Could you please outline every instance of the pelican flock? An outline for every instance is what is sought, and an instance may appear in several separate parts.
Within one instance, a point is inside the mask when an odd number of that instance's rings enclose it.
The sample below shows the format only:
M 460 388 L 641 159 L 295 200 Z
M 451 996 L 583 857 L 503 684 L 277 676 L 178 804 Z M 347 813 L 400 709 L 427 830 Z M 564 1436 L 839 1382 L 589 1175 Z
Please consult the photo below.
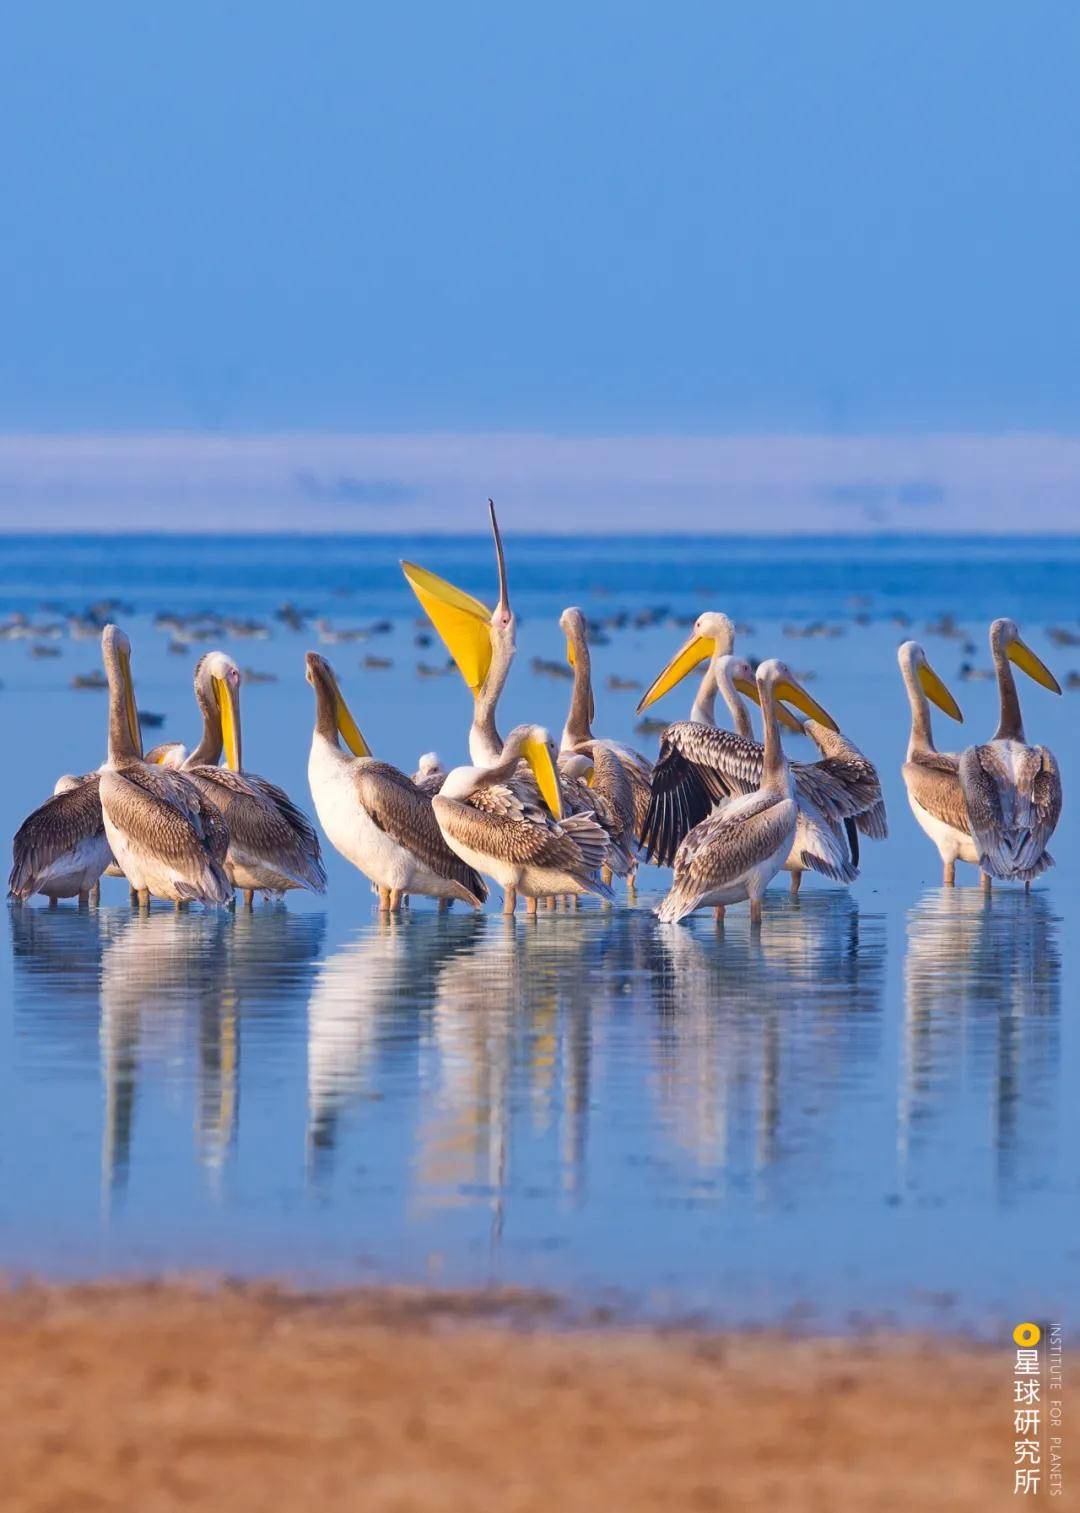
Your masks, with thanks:
M 500 735 L 500 709 L 515 665 L 517 621 L 496 510 L 489 500 L 496 584 L 494 608 L 422 565 L 402 562 L 404 577 L 469 692 L 467 729 L 428 731 L 442 752 L 462 747 L 458 763 L 427 750 L 412 773 L 374 755 L 348 706 L 338 676 L 322 654 L 307 652 L 304 671 L 315 697 L 307 777 L 317 820 L 331 846 L 369 881 L 381 911 L 397 913 L 413 896 L 483 908 L 494 880 L 509 916 L 522 898 L 528 913 L 591 897 L 611 908 L 614 878 L 625 879 L 631 899 L 642 862 L 671 869 L 671 885 L 654 912 L 665 925 L 746 902 L 753 926 L 760 924 L 767 885 L 785 869 L 795 896 L 808 870 L 841 887 L 855 883 L 862 864 L 861 839 L 884 840 L 889 832 L 878 770 L 797 674 L 775 657 L 756 663 L 736 652 L 737 625 L 722 611 L 705 611 L 641 697 L 639 715 L 698 673 L 689 718 L 662 725 L 654 759 L 607 734 L 598 713 L 591 652 L 603 629 L 573 604 L 558 617 L 566 662 L 540 662 L 540 671 L 570 680 L 569 703 L 557 745 L 546 726 L 531 719 Z M 112 623 L 100 632 L 108 708 L 101 765 L 80 774 L 65 774 L 15 833 L 9 895 L 98 903 L 102 875 L 126 878 L 133 903 L 226 905 L 327 888 L 319 834 L 302 808 L 276 783 L 244 767 L 239 665 L 223 651 L 208 652 L 194 666 L 194 693 L 202 728 L 192 749 L 172 739 L 144 752 L 128 636 Z M 910 712 L 910 732 L 901 774 L 914 819 L 938 851 L 945 886 L 955 886 L 957 861 L 976 868 L 986 891 L 998 880 L 1030 883 L 1054 864 L 1049 846 L 1062 809 L 1062 778 L 1052 751 L 1028 740 L 1013 668 L 1057 695 L 1061 686 L 1010 619 L 996 619 L 988 635 L 1000 710 L 990 739 L 955 752 L 934 745 L 930 705 L 961 724 L 961 708 L 917 641 L 904 641 L 897 658 Z M 784 750 L 784 738 L 809 740 L 817 758 L 797 759 Z M 349 637 L 318 621 L 324 639 L 340 644 Z M 367 656 L 364 666 L 385 669 L 388 659 Z M 641 686 L 609 676 L 605 687 Z M 394 725 L 383 720 L 383 733 L 392 745 Z

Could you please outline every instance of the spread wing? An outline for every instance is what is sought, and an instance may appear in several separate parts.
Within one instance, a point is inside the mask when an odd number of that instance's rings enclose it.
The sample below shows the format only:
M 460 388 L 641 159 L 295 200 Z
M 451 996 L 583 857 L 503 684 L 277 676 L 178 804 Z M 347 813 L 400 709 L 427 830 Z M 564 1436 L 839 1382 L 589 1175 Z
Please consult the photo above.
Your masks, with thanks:
M 853 805 L 857 805 L 847 817 L 854 817 L 861 832 L 874 840 L 887 838 L 887 819 L 880 780 L 876 767 L 844 734 L 832 731 L 813 719 L 803 721 L 803 728 L 822 753 L 822 760 L 814 765 L 829 774 L 847 793 Z
M 455 882 L 481 903 L 487 898 L 487 885 L 477 872 L 454 853 L 446 843 L 434 814 L 431 797 L 418 788 L 409 777 L 388 763 L 369 761 L 355 764 L 353 771 L 358 799 L 375 825 L 428 866 L 436 875 Z
M 228 829 L 230 856 L 238 862 L 275 868 L 295 882 L 319 892 L 325 891 L 326 879 L 318 837 L 310 821 L 282 789 L 258 775 L 211 766 L 184 769 L 186 774 L 223 815 Z
M 1029 878 L 1044 869 L 1041 864 L 1061 810 L 1060 776 L 1054 756 L 1044 747 L 1002 748 L 993 742 L 965 749 L 959 760 L 959 781 L 980 857 L 980 865 L 993 876 L 1004 878 Z
M 24 899 L 36 892 L 41 881 L 69 860 L 85 865 L 91 861 L 94 868 L 101 859 L 100 874 L 111 860 L 101 809 L 98 773 L 82 777 L 77 786 L 50 798 L 24 820 L 13 838 L 13 864 L 8 884 L 10 895 Z
M 959 778 L 959 757 L 948 753 L 926 752 L 903 764 L 902 775 L 909 795 L 927 813 L 964 834 L 971 834 L 971 826 Z
M 850 884 L 858 875 L 858 859 L 857 840 L 849 858 L 848 837 L 841 825 L 799 807 L 791 854 L 803 867 L 813 870 L 835 882 Z M 854 828 L 854 821 L 846 820 L 843 825 Z

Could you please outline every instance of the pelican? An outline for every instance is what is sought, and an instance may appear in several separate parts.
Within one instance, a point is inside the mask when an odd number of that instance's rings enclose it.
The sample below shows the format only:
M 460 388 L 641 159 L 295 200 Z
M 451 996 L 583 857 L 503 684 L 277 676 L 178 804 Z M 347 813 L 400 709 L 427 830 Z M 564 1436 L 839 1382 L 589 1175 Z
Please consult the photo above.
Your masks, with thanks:
M 112 854 L 145 908 L 151 894 L 174 901 L 178 907 L 192 900 L 222 904 L 233 894 L 223 863 L 228 843 L 228 830 L 219 813 L 187 777 L 165 766 L 143 760 L 141 734 L 130 668 L 130 642 L 116 625 L 107 625 L 102 634 L 102 652 L 109 688 L 108 756 L 99 774 L 99 792 L 105 830 Z
M 503 742 L 496 725 L 496 709 L 515 655 L 516 618 L 510 604 L 504 551 L 493 502 L 489 499 L 488 504 L 497 562 L 499 597 L 494 610 L 426 569 L 409 562 L 402 562 L 403 573 L 445 645 L 473 695 L 474 707 L 468 742 L 470 761 L 477 766 L 490 766 L 502 760 Z M 635 865 L 632 852 L 615 837 L 616 823 L 606 803 L 593 795 L 587 784 L 570 779 L 562 785 L 563 808 L 573 812 L 584 810 L 609 834 L 609 852 L 604 864 L 620 875 L 627 875 Z M 541 802 L 538 791 L 531 794 L 535 806 Z M 526 773 L 518 781 L 527 781 Z
M 762 709 L 764 737 L 758 788 L 735 796 L 690 831 L 675 852 L 673 885 L 656 912 L 661 922 L 675 923 L 702 906 L 714 906 L 720 918 L 726 906 L 749 898 L 752 924 L 761 924 L 761 900 L 768 882 L 783 866 L 791 850 L 799 815 L 793 775 L 781 748 L 776 700 L 783 698 L 828 727 L 836 729 L 830 715 L 797 683 L 786 664 L 772 659 L 758 666 L 755 684 Z
M 96 772 L 81 776 L 65 775 L 56 782 L 53 795 L 23 821 L 13 840 L 13 864 L 9 880 L 9 895 L 23 902 L 37 892 L 49 898 L 51 907 L 61 898 L 78 897 L 80 904 L 98 901 L 101 876 L 113 859 L 105 829 L 99 796 L 99 776 Z
M 763 747 L 751 737 L 748 716 L 736 689 L 757 700 L 756 682 L 746 676 L 747 664 L 732 663 L 730 650 L 735 628 L 726 616 L 711 613 L 698 618 L 691 636 L 643 696 L 638 711 L 665 694 L 708 656 L 711 665 L 693 706 L 706 719 L 672 723 L 663 733 L 660 755 L 654 768 L 650 809 L 641 837 L 649 856 L 669 866 L 680 842 L 719 799 L 754 792 L 760 780 Z M 881 787 L 875 768 L 850 741 L 839 735 L 831 719 L 827 728 L 815 721 L 801 722 L 779 703 L 777 721 L 812 737 L 823 754 L 820 762 L 792 764 L 799 818 L 792 853 L 785 865 L 791 876 L 791 892 L 797 894 L 804 870 L 813 869 L 837 882 L 850 883 L 858 874 L 858 830 L 878 838 L 886 833 Z M 718 730 L 712 723 L 716 692 L 720 692 L 732 714 L 735 732 Z
M 412 776 L 412 781 L 431 797 L 438 792 L 446 775 L 446 770 L 436 752 L 423 753 L 418 760 L 417 769 Z
M 580 608 L 573 606 L 563 610 L 559 624 L 567 639 L 567 660 L 574 673 L 570 705 L 560 744 L 560 753 L 568 756 L 585 755 L 593 767 L 590 786 L 607 802 L 614 826 L 612 833 L 614 843 L 633 858 L 637 840 L 648 811 L 652 765 L 645 757 L 622 743 L 594 737 L 592 730 L 595 708 L 591 679 L 591 663 L 586 617 Z M 636 863 L 630 870 L 627 884 L 632 887 Z
M 611 899 L 611 889 L 596 876 L 610 848 L 607 835 L 588 812 L 563 816 L 562 796 L 555 763 L 555 746 L 546 728 L 523 724 L 512 731 L 497 762 L 457 767 L 448 774 L 439 793 L 430 803 L 445 842 L 465 863 L 495 878 L 504 889 L 504 913 L 515 913 L 517 893 L 525 895 L 529 914 L 536 913 L 537 898 L 592 893 Z M 530 791 L 514 780 L 521 761 L 526 762 L 545 809 L 534 803 Z
M 937 751 L 933 745 L 929 700 L 958 723 L 964 718 L 955 698 L 929 663 L 921 645 L 911 639 L 899 646 L 898 662 L 911 707 L 911 730 L 902 775 L 911 808 L 918 824 L 936 845 L 943 864 L 943 881 L 946 886 L 954 886 L 956 860 L 980 864 L 959 779 L 959 756 Z
M 306 678 L 315 690 L 316 715 L 308 768 L 309 782 L 319 820 L 334 847 L 378 887 L 381 911 L 399 912 L 404 893 L 419 893 L 445 901 L 459 899 L 480 908 L 489 891 L 478 873 L 449 848 L 434 817 L 431 798 L 395 767 L 374 758 L 345 701 L 332 668 L 322 656 L 310 651 L 306 657 Z M 344 738 L 351 756 L 340 748 L 339 734 Z
M 278 896 L 291 889 L 306 888 L 317 893 L 325 892 L 326 878 L 318 838 L 310 821 L 278 786 L 242 768 L 240 690 L 241 674 L 235 662 L 221 651 L 206 653 L 197 664 L 194 677 L 195 696 L 203 718 L 203 731 L 198 746 L 183 760 L 181 770 L 223 815 L 230 835 L 224 867 L 234 887 L 242 890 L 247 906 L 252 908 L 255 891 Z M 218 766 L 224 748 L 226 767 Z
M 1027 882 L 1054 864 L 1046 849 L 1060 816 L 1062 801 L 1061 776 L 1055 759 L 1049 748 L 1027 744 L 1011 662 L 1042 686 L 1059 695 L 1062 691 L 1055 677 L 1021 637 L 1016 623 L 1001 617 L 990 624 L 989 641 L 997 678 L 1000 710 L 997 728 L 989 743 L 967 748 L 960 757 L 959 778 L 980 863 L 986 878 L 1021 879 Z

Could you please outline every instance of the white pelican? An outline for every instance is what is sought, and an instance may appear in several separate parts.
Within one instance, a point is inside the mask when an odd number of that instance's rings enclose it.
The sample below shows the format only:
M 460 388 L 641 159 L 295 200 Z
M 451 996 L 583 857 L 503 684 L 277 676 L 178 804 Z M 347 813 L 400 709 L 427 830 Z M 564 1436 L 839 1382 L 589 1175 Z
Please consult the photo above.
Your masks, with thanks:
M 756 686 L 763 713 L 764 741 L 759 783 L 755 790 L 730 799 L 690 831 L 675 853 L 673 885 L 656 913 L 663 922 L 675 923 L 702 906 L 713 906 L 720 913 L 729 905 L 749 898 L 752 923 L 761 923 L 761 899 L 769 881 L 783 866 L 791 850 L 798 818 L 794 779 L 781 747 L 776 702 L 781 697 L 827 726 L 834 728 L 830 715 L 798 684 L 785 664 L 773 659 L 758 666 Z
M 306 888 L 317 893 L 325 892 L 326 876 L 317 835 L 309 819 L 279 787 L 243 768 L 240 708 L 240 671 L 235 662 L 221 651 L 204 654 L 195 668 L 194 691 L 203 719 L 203 733 L 198 745 L 184 760 L 181 769 L 223 815 L 230 835 L 224 867 L 234 887 L 243 891 L 247 907 L 252 907 L 255 891 L 278 896 L 291 889 Z M 218 766 L 224 748 L 226 767 Z
M 51 907 L 61 898 L 78 897 L 80 903 L 97 902 L 100 878 L 113 859 L 105 831 L 99 795 L 99 776 L 96 772 L 79 777 L 66 775 L 57 780 L 53 795 L 25 819 L 13 838 L 13 864 L 9 880 L 9 895 L 23 902 L 37 892 L 49 898 Z
M 399 911 L 404 893 L 418 893 L 445 901 L 459 899 L 480 908 L 488 894 L 483 878 L 448 847 L 433 814 L 431 798 L 398 769 L 374 758 L 342 696 L 333 668 L 319 655 L 310 651 L 306 657 L 306 678 L 315 690 L 316 715 L 308 766 L 309 782 L 319 820 L 334 847 L 378 887 L 381 910 Z M 351 756 L 340 748 L 339 734 L 346 740 Z
M 1022 639 L 1014 621 L 1000 617 L 990 625 L 989 639 L 998 683 L 1000 711 L 997 729 L 989 742 L 967 748 L 960 757 L 959 778 L 981 866 L 987 880 L 991 877 L 1029 881 L 1054 864 L 1046 848 L 1056 827 L 1062 807 L 1062 787 L 1057 761 L 1047 747 L 1027 744 L 1011 662 L 1042 686 L 1059 695 L 1062 690 L 1052 673 Z
M 959 779 L 959 756 L 935 750 L 928 700 L 959 723 L 964 718 L 955 698 L 929 663 L 921 645 L 911 639 L 899 646 L 898 662 L 911 707 L 911 729 L 902 775 L 911 808 L 918 824 L 936 845 L 943 864 L 943 883 L 949 887 L 955 884 L 955 864 L 958 859 L 974 865 L 980 864 Z
M 438 795 L 430 802 L 445 842 L 469 865 L 495 878 L 504 889 L 504 913 L 514 913 L 518 892 L 526 897 L 528 913 L 536 913 L 536 898 L 591 893 L 611 899 L 611 890 L 597 875 L 608 851 L 608 836 L 587 812 L 564 817 L 554 744 L 545 728 L 526 724 L 513 729 L 497 762 L 458 767 L 448 774 Z M 530 789 L 514 781 L 516 770 L 524 760 L 547 811 L 533 801 Z
M 708 814 L 713 804 L 729 796 L 754 792 L 760 780 L 763 747 L 750 736 L 748 718 L 735 689 L 757 699 L 755 681 L 733 674 L 729 651 L 717 651 L 732 642 L 735 629 L 725 615 L 711 614 L 699 617 L 692 635 L 642 697 L 639 712 L 672 688 L 707 656 L 712 673 L 695 700 L 695 710 L 711 720 L 716 691 L 721 692 L 737 727 L 728 732 L 697 720 L 675 722 L 663 731 L 660 754 L 654 767 L 650 808 L 641 836 L 649 857 L 669 866 L 679 845 L 690 829 Z M 875 768 L 852 743 L 836 733 L 835 721 L 827 729 L 813 721 L 801 722 L 779 704 L 776 718 L 789 727 L 811 736 L 823 754 L 819 762 L 791 764 L 800 815 L 792 854 L 787 863 L 793 894 L 798 892 L 803 871 L 811 868 L 834 881 L 849 883 L 858 875 L 858 829 L 879 838 L 886 831 L 880 782 Z
M 560 744 L 561 755 L 585 755 L 592 766 L 591 787 L 605 799 L 614 822 L 613 842 L 633 859 L 638 838 L 648 810 L 652 767 L 646 758 L 623 743 L 594 737 L 592 730 L 595 708 L 591 677 L 591 663 L 586 617 L 580 608 L 572 606 L 563 611 L 559 624 L 567 639 L 567 658 L 574 675 L 570 705 Z M 628 885 L 632 887 L 636 863 L 630 869 Z
M 402 562 L 403 573 L 458 667 L 474 698 L 473 718 L 469 730 L 468 747 L 471 762 L 481 767 L 500 761 L 504 746 L 496 725 L 497 706 L 515 655 L 516 618 L 510 603 L 504 552 L 493 501 L 488 500 L 489 514 L 497 560 L 499 596 L 494 610 L 426 569 L 409 562 Z M 615 838 L 617 824 L 604 801 L 593 797 L 587 784 L 570 779 L 562 786 L 563 809 L 573 812 L 586 810 L 609 835 L 609 854 L 604 864 L 623 876 L 634 866 L 632 852 Z M 539 793 L 532 794 L 538 804 Z
M 233 894 L 223 864 L 228 842 L 228 830 L 218 811 L 185 776 L 167 767 L 143 761 L 140 727 L 131 676 L 129 639 L 115 625 L 107 625 L 102 634 L 102 652 L 109 688 L 108 757 L 99 774 L 99 793 L 105 829 L 113 857 L 145 907 L 151 894 L 183 904 L 192 900 L 222 904 Z
M 689 717 L 691 722 L 715 727 L 715 702 L 718 686 L 714 664 L 717 657 L 733 653 L 736 627 L 726 614 L 709 611 L 698 616 L 688 639 L 660 673 L 640 700 L 636 711 L 639 715 L 674 687 L 704 661 L 706 665 Z M 739 701 L 737 706 L 748 722 L 744 706 Z

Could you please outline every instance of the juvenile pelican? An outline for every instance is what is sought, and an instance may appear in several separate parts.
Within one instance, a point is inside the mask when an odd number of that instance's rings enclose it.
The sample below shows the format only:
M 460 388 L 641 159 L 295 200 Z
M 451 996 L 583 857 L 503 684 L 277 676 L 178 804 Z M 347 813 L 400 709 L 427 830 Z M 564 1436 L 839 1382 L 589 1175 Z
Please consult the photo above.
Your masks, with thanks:
M 446 775 L 446 770 L 436 752 L 432 751 L 421 755 L 418 761 L 417 769 L 412 776 L 412 781 L 431 797 L 439 791 Z
M 902 776 L 915 820 L 937 847 L 943 866 L 943 883 L 949 887 L 955 884 L 955 864 L 958 859 L 976 865 L 980 864 L 959 779 L 959 758 L 957 754 L 939 752 L 934 748 L 928 700 L 957 722 L 964 720 L 954 696 L 930 665 L 921 644 L 908 640 L 898 649 L 898 662 L 911 707 L 911 729 Z
M 77 897 L 81 903 L 98 899 L 100 877 L 113 859 L 105 831 L 99 795 L 99 776 L 96 772 L 79 777 L 66 775 L 58 780 L 53 795 L 26 818 L 13 838 L 13 864 L 8 884 L 10 896 L 24 901 L 37 892 L 49 898 L 51 906 L 60 898 Z
M 555 747 L 548 732 L 540 726 L 525 725 L 514 728 L 496 763 L 457 767 L 448 774 L 438 795 L 430 802 L 446 844 L 465 862 L 495 878 L 504 889 L 504 913 L 514 913 L 518 892 L 526 896 L 528 913 L 536 913 L 536 898 L 591 893 L 610 899 L 612 891 L 596 876 L 607 852 L 608 836 L 586 812 L 562 817 L 562 799 L 555 763 Z M 530 791 L 514 780 L 520 761 L 527 763 L 545 808 L 533 802 Z
M 102 652 L 109 688 L 108 757 L 99 774 L 99 793 L 106 835 L 114 858 L 145 907 L 151 894 L 174 901 L 178 906 L 192 900 L 221 904 L 227 902 L 233 892 L 223 866 L 228 840 L 227 828 L 218 811 L 185 776 L 164 766 L 143 761 L 141 734 L 130 669 L 130 642 L 115 625 L 107 625 L 102 634 Z
M 735 688 L 757 699 L 755 682 L 733 674 L 727 653 L 715 650 L 733 640 L 733 627 L 725 615 L 700 616 L 693 634 L 643 696 L 639 710 L 671 689 L 708 655 L 712 675 L 695 702 L 695 711 L 711 720 L 716 690 L 722 693 L 737 726 L 733 733 L 696 720 L 673 723 L 663 733 L 659 758 L 654 766 L 650 807 L 641 837 L 648 856 L 669 866 L 680 843 L 692 827 L 706 817 L 714 803 L 731 796 L 756 791 L 762 772 L 763 746 L 750 737 L 748 719 Z M 793 893 L 798 891 L 803 870 L 809 867 L 838 882 L 851 882 L 857 874 L 858 846 L 856 826 L 875 836 L 884 832 L 884 807 L 876 769 L 853 745 L 837 735 L 834 721 L 826 731 L 812 721 L 800 722 L 780 705 L 776 717 L 786 725 L 811 735 L 824 754 L 819 762 L 791 764 L 800 819 L 790 866 Z
M 1061 814 L 1062 796 L 1060 773 L 1054 756 L 1046 747 L 1029 745 L 1026 739 L 1011 662 L 1042 686 L 1059 695 L 1062 690 L 1052 673 L 1021 638 L 1017 624 L 1002 617 L 991 624 L 989 638 L 997 678 L 1000 710 L 997 731 L 988 743 L 967 748 L 960 757 L 959 777 L 981 866 L 987 876 L 1029 881 L 1054 864 L 1046 849 Z
M 581 609 L 575 606 L 563 610 L 559 623 L 567 639 L 567 658 L 574 675 L 571 699 L 560 747 L 561 754 L 586 755 L 594 768 L 590 786 L 605 799 L 614 822 L 613 841 L 632 856 L 649 806 L 652 765 L 646 758 L 623 743 L 594 737 L 592 730 L 595 708 L 591 677 L 591 662 L 586 619 Z M 628 881 L 632 887 L 633 868 Z
M 396 768 L 373 757 L 342 695 L 334 672 L 324 658 L 310 651 L 306 658 L 306 678 L 315 690 L 316 715 L 308 768 L 310 786 L 319 820 L 334 847 L 379 887 L 381 910 L 399 911 L 404 893 L 417 893 L 444 900 L 460 899 L 479 908 L 487 897 L 487 887 L 477 872 L 449 848 L 432 811 L 432 799 Z M 340 748 L 339 734 L 346 740 L 351 756 Z
M 794 779 L 781 748 L 776 702 L 785 699 L 830 728 L 834 724 L 825 710 L 798 684 L 785 664 L 776 660 L 764 662 L 757 670 L 756 686 L 763 713 L 764 741 L 759 783 L 754 791 L 735 796 L 690 831 L 675 853 L 673 886 L 656 912 L 663 922 L 675 923 L 702 906 L 713 906 L 720 912 L 729 905 L 749 898 L 752 923 L 761 923 L 761 899 L 769 881 L 779 871 L 790 853 L 798 818 Z
M 243 891 L 247 907 L 252 907 L 255 891 L 278 896 L 291 889 L 306 888 L 317 893 L 325 892 L 326 878 L 318 837 L 309 819 L 279 787 L 243 768 L 240 705 L 241 673 L 235 662 L 221 651 L 204 654 L 195 668 L 194 693 L 204 721 L 200 743 L 183 761 L 181 769 L 223 815 L 230 835 L 224 866 L 233 886 Z M 224 749 L 226 767 L 218 766 Z

